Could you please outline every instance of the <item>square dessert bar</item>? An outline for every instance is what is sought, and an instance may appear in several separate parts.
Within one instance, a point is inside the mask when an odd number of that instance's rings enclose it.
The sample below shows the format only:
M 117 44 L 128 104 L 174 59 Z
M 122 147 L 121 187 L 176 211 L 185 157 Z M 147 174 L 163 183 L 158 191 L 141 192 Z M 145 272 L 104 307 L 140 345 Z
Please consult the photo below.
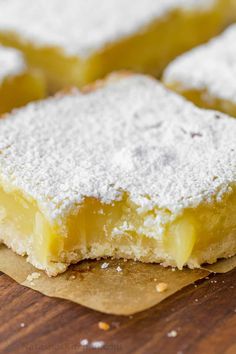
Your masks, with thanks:
M 180 269 L 186 265 L 192 268 L 198 267 L 205 262 L 214 263 L 219 257 L 228 257 L 236 254 L 236 153 L 236 121 L 223 114 L 197 108 L 183 98 L 168 90 L 155 80 L 141 75 L 118 76 L 105 82 L 97 89 L 85 94 L 77 92 L 31 104 L 0 120 L 0 237 L 2 242 L 19 254 L 28 256 L 28 261 L 51 276 L 65 271 L 69 264 L 85 259 L 104 257 L 128 258 L 145 262 L 160 262 L 166 265 L 176 266 Z
M 4 47 L 0 45 L 0 115 L 10 111 L 14 108 L 22 106 L 27 103 L 31 101 L 43 98 L 45 95 L 45 83 L 43 77 L 39 74 L 27 68 L 25 61 L 22 55 L 18 50 Z
M 233 25 L 220 36 L 212 40 L 208 43 L 197 48 L 181 56 L 169 65 L 164 74 L 163 81 L 169 87 L 180 93 L 201 107 L 216 109 L 236 117 L 236 25 Z
M 31 66 L 42 69 L 48 80 L 51 91 L 70 85 L 76 85 L 80 87 L 97 79 L 114 70 L 125 69 L 151 74 L 158 76 L 166 65 L 179 54 L 209 39 L 229 23 L 236 19 L 236 0 L 138 0 L 134 1 L 120 0 L 99 0 L 99 6 L 97 0 L 72 0 L 68 3 L 64 0 L 9 0 L 0 2 L 0 41 L 8 45 L 14 46 L 22 50 Z

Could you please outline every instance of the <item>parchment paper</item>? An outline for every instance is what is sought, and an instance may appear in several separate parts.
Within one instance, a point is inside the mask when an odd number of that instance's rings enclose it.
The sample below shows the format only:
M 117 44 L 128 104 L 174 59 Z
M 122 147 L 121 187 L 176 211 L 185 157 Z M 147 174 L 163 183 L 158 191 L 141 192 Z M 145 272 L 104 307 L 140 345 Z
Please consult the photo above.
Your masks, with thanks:
M 226 272 L 232 269 L 236 266 L 236 257 L 223 261 L 218 262 L 217 264 L 204 269 L 199 269 L 195 270 L 185 269 L 181 271 L 163 267 L 156 264 L 146 264 L 130 261 L 125 262 L 120 260 L 85 261 L 70 267 L 68 271 L 63 274 L 53 278 L 49 278 L 45 273 L 38 270 L 28 263 L 24 257 L 19 256 L 4 246 L 0 244 L 0 270 L 12 278 L 20 284 L 38 291 L 48 296 L 56 297 L 72 301 L 79 304 L 98 311 L 111 314 L 122 315 L 131 315 L 149 308 L 157 304 L 174 293 L 197 280 L 204 278 L 212 272 Z M 156 285 L 161 282 L 165 282 L 168 286 L 167 290 L 161 293 L 157 293 Z M 31 281 L 27 280 L 27 276 L 34 272 L 40 273 L 40 277 Z M 101 265 L 105 262 L 110 264 L 106 269 L 102 269 Z M 116 271 L 119 265 L 122 271 Z

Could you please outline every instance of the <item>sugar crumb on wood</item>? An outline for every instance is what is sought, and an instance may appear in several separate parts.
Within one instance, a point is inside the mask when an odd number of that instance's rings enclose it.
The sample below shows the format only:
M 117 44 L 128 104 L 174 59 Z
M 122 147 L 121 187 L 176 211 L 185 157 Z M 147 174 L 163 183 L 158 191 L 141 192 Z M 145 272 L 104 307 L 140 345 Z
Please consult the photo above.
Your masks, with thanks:
M 101 321 L 99 321 L 98 324 L 99 329 L 106 331 L 108 331 L 110 329 L 110 325 L 108 323 Z

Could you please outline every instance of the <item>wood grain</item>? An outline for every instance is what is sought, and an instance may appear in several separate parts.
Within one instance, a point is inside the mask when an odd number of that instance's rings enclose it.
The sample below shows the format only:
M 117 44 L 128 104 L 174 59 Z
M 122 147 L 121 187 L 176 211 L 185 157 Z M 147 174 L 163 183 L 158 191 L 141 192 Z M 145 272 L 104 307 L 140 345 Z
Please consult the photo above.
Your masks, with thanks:
M 0 353 L 77 353 L 84 352 L 122 353 L 195 354 L 236 354 L 236 270 L 229 273 L 222 275 L 210 276 L 208 280 L 198 282 L 195 288 L 193 284 L 169 298 L 159 305 L 149 310 L 131 317 L 120 317 L 101 314 L 66 301 L 46 297 L 32 290 L 20 286 L 3 274 L 0 275 Z M 101 340 L 105 342 L 103 349 L 91 349 L 80 346 L 80 340 L 85 338 L 90 341 Z M 98 328 L 98 321 L 105 321 L 111 325 L 111 329 L 105 332 Z M 168 333 L 174 329 L 177 333 L 177 337 L 168 337 Z

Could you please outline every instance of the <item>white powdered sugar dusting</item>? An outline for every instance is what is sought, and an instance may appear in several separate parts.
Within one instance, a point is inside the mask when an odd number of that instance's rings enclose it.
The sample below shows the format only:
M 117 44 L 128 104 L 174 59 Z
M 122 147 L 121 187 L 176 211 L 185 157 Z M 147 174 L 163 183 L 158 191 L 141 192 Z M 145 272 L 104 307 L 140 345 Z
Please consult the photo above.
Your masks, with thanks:
M 230 101 L 236 104 L 236 25 L 233 25 L 220 36 L 212 40 L 206 44 L 196 48 L 173 61 L 166 70 L 164 76 L 164 80 L 166 84 L 178 83 L 182 89 L 188 89 L 205 90 L 213 97 Z
M 26 67 L 24 59 L 21 53 L 15 49 L 4 47 L 0 45 L 0 83 L 8 77 L 14 76 L 19 74 L 23 72 L 24 71 Z
M 134 75 L 109 84 L 105 87 L 84 95 L 79 93 L 50 99 L 37 103 L 33 103 L 0 121 L 0 176 L 3 182 L 12 188 L 21 189 L 29 196 L 37 200 L 44 213 L 51 221 L 62 218 L 82 202 L 84 197 L 95 197 L 106 203 L 120 199 L 123 190 L 128 192 L 131 200 L 141 207 L 150 208 L 155 206 L 169 210 L 177 215 L 188 207 L 194 207 L 203 202 L 209 202 L 215 198 L 219 201 L 223 194 L 230 190 L 230 185 L 236 181 L 236 125 L 234 120 L 227 116 L 213 111 L 201 110 L 181 97 L 169 91 L 155 80 L 141 75 Z M 119 164 L 122 155 L 125 163 Z
M 24 39 L 30 41 L 39 46 L 50 46 L 62 48 L 66 54 L 75 55 L 86 57 L 101 49 L 110 43 L 116 41 L 125 36 L 131 35 L 157 19 L 168 15 L 171 11 L 180 10 L 206 11 L 214 7 L 216 0 L 139 0 L 132 1 L 122 0 L 99 0 L 99 5 L 97 0 L 70 0 L 68 3 L 63 0 L 39 0 L 35 1 L 29 0 L 0 0 L 0 31 L 8 31 L 16 33 Z

